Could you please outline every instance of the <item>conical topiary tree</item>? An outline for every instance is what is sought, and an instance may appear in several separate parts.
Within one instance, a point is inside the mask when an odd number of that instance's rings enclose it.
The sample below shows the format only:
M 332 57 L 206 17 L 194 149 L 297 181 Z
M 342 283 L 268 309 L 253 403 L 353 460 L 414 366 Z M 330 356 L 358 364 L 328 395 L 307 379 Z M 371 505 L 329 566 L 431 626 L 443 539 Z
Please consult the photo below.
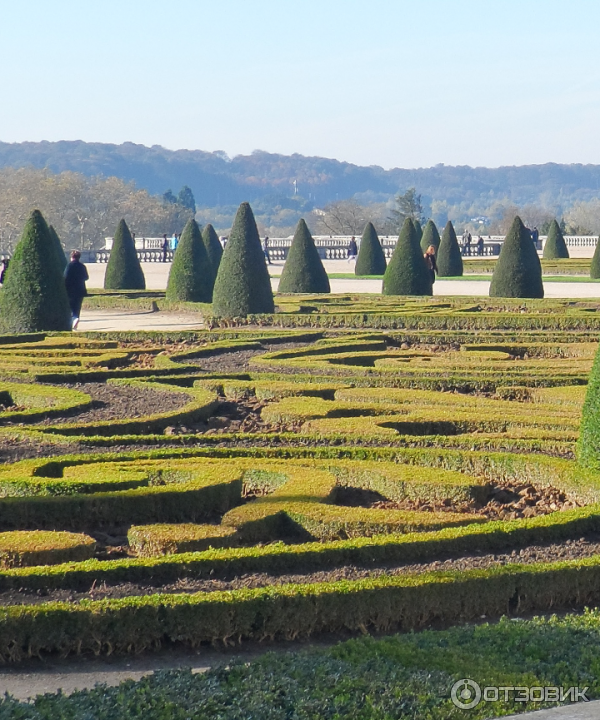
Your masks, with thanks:
M 591 263 L 590 270 L 590 275 L 591 279 L 600 279 L 600 238 L 599 236 L 596 246 Z
M 3 332 L 16 333 L 46 331 L 63 331 L 70 330 L 72 325 L 71 313 L 62 272 L 58 265 L 55 247 L 50 236 L 49 229 L 40 211 L 34 210 L 26 222 L 23 232 L 12 256 L 1 295 L 0 322 Z
M 223 249 L 216 232 L 212 224 L 207 224 L 202 232 L 202 237 L 213 271 L 214 277 L 216 278 L 223 252 Z
M 444 229 L 436 257 L 438 269 L 438 273 L 440 277 L 457 277 L 463 275 L 463 264 L 461 251 L 452 222 L 448 221 Z
M 298 223 L 288 255 L 283 269 L 278 288 L 278 293 L 330 293 L 330 287 L 329 280 L 311 234 L 304 220 L 300 219 Z
M 135 244 L 125 220 L 121 219 L 116 231 L 106 270 L 104 284 L 105 289 L 117 289 L 141 290 L 145 289 L 145 279 L 135 248 Z
M 387 264 L 382 246 L 376 231 L 372 223 L 368 222 L 364 229 L 356 262 L 355 269 L 356 276 L 380 275 L 384 275 Z
M 243 202 L 238 209 L 228 241 L 222 257 L 215 283 L 213 294 L 213 314 L 218 317 L 243 317 L 251 314 L 274 313 L 274 304 L 269 275 L 255 220 L 249 203 Z
M 384 275 L 382 291 L 384 295 L 432 295 L 432 280 L 417 238 L 413 222 L 410 218 L 406 218 L 402 227 L 398 241 Z
M 180 238 L 173 260 L 169 274 L 166 292 L 166 300 L 211 303 L 214 283 L 213 268 L 208 256 L 199 227 L 196 221 L 192 217 L 187 223 Z
M 582 414 L 579 437 L 576 448 L 577 459 L 580 465 L 590 468 L 600 469 L 600 348 L 596 354 L 589 378 Z
M 420 243 L 423 236 L 423 229 L 419 220 L 418 219 L 413 221 L 415 226 L 416 235 L 419 242 Z
M 423 252 L 425 252 L 429 246 L 433 245 L 436 249 L 436 254 L 441 242 L 440 236 L 437 228 L 433 220 L 428 220 L 423 231 L 420 241 L 420 245 Z
M 523 224 L 520 217 L 516 216 L 505 239 L 493 273 L 489 293 L 490 297 L 539 298 L 543 298 L 544 293 L 541 264 L 530 233 Z
M 569 253 L 562 233 L 558 223 L 555 218 L 551 223 L 546 241 L 544 245 L 543 254 L 544 259 L 569 259 Z
M 58 265 L 61 271 L 63 273 L 67 265 L 67 259 L 63 248 L 57 233 L 51 224 L 48 229 L 52 243 L 55 249 Z

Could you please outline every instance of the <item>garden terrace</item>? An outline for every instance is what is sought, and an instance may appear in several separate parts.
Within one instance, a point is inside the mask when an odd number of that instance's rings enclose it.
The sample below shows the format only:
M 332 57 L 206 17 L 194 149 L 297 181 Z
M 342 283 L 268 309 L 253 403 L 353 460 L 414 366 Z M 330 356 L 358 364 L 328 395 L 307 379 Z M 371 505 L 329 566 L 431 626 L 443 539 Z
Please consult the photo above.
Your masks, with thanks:
M 584 302 L 330 296 L 277 296 L 278 313 L 225 323 L 208 319 L 206 329 L 195 332 L 54 334 L 3 337 L 0 343 L 0 456 L 11 460 L 0 465 L 0 657 L 8 663 L 45 652 L 133 652 L 172 642 L 199 644 L 275 637 L 292 638 L 323 632 L 421 628 L 433 624 L 596 604 L 600 599 L 600 472 L 579 467 L 573 458 L 587 382 L 597 347 L 599 302 Z

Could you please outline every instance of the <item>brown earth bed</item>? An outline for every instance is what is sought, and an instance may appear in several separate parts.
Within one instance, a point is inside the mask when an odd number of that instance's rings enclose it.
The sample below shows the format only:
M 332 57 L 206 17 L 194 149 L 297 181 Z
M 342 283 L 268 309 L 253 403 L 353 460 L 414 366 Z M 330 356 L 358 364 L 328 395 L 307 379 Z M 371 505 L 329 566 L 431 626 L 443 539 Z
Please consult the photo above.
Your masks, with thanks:
M 157 593 L 162 594 L 173 594 L 259 588 L 289 584 L 309 584 L 417 574 L 435 571 L 460 571 L 498 567 L 514 564 L 530 565 L 537 563 L 582 559 L 600 554 L 600 535 L 592 534 L 576 539 L 544 545 L 531 545 L 523 548 L 501 553 L 475 553 L 453 557 L 447 556 L 425 563 L 405 563 L 383 564 L 371 567 L 347 565 L 338 568 L 310 573 L 269 574 L 265 573 L 247 574 L 239 577 L 203 579 L 185 578 L 160 586 L 148 584 L 124 583 L 112 586 L 104 584 L 93 585 L 88 592 L 78 592 L 70 590 L 41 590 L 33 591 L 22 589 L 0 592 L 0 605 L 38 604 L 51 601 L 77 603 L 83 600 L 140 596 Z

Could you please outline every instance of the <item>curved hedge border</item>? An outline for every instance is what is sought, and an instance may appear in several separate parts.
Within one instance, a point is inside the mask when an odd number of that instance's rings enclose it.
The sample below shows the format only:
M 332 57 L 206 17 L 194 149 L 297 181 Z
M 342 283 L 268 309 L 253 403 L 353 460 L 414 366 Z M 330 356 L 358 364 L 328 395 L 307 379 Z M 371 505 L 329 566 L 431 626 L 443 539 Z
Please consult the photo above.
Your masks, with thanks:
M 10 568 L 28 566 L 55 565 L 70 562 L 86 561 L 93 556 L 96 544 L 95 540 L 87 535 L 52 531 L 35 531 L 17 531 L 0 533 L 0 568 Z
M 46 652 L 58 652 L 62 655 L 90 651 L 96 654 L 128 653 L 157 648 L 165 641 L 196 647 L 203 643 L 307 637 L 320 632 L 414 630 L 435 624 L 449 624 L 481 618 L 570 608 L 575 604 L 596 605 L 600 600 L 600 556 L 584 560 L 459 572 L 439 572 L 420 575 L 305 585 L 291 585 L 249 590 L 173 595 L 162 594 L 113 600 L 83 601 L 77 605 L 58 602 L 32 606 L 0 607 L 0 660 L 14 662 Z

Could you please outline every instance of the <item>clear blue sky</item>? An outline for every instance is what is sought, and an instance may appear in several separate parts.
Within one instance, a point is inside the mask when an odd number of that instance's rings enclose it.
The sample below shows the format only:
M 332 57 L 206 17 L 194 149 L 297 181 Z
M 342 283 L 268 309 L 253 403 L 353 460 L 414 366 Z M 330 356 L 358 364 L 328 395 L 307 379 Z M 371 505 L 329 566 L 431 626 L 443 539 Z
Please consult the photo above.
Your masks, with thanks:
M 0 0 L 0 140 L 6 142 L 72 139 L 119 143 L 127 141 L 176 149 L 225 150 L 230 156 L 258 149 L 289 154 L 321 155 L 366 165 L 424 167 L 441 163 L 491 166 L 551 162 L 600 163 L 600 40 L 600 3 L 596 0 L 103 0 Z

